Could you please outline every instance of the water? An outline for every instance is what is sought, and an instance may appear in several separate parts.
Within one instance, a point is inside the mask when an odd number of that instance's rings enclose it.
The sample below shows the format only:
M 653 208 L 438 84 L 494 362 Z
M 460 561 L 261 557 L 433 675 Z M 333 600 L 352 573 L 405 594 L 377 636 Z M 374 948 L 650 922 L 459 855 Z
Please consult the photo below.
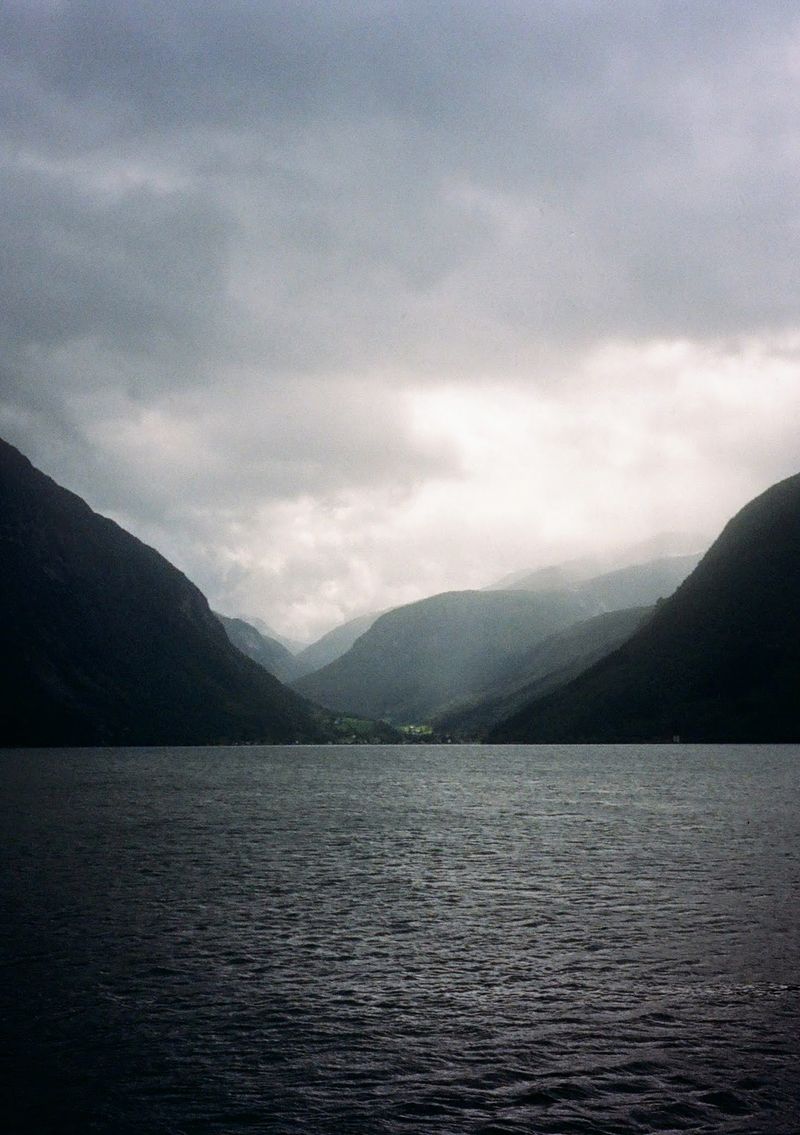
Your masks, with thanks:
M 800 894 L 800 747 L 456 747 L 105 750 L 1 753 L 3 1036 L 11 1087 L 0 1102 L 3 1132 L 336 1135 L 695 1132 L 795 1135 L 800 1128 L 800 946 L 797 923 Z

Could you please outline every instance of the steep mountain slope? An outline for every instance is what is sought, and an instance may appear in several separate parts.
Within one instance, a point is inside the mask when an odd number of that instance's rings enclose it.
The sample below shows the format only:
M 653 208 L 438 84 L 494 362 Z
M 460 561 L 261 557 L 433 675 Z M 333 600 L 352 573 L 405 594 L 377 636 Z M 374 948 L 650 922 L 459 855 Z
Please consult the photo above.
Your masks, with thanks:
M 660 604 L 652 619 L 622 646 L 564 687 L 530 704 L 493 730 L 490 741 L 605 741 L 668 740 L 677 735 L 686 741 L 800 741 L 800 474 L 779 483 L 748 504 L 729 523 L 693 573 L 671 598 Z
M 538 595 L 525 592 L 468 591 L 443 593 L 393 610 L 381 616 L 347 653 L 324 668 L 295 682 L 294 688 L 323 705 L 385 719 L 397 723 L 421 722 L 453 703 L 477 693 L 491 681 L 510 656 L 522 654 L 547 635 L 595 612 L 583 597 L 572 593 Z
M 227 617 L 215 612 L 232 644 L 243 653 L 283 682 L 290 681 L 304 672 L 297 664 L 294 655 L 283 645 L 278 640 L 270 638 L 243 619 Z
M 321 740 L 331 735 L 327 718 L 234 648 L 199 590 L 165 559 L 34 468 L 15 448 L 0 442 L 0 745 L 25 745 L 201 743 L 228 740 Z
M 457 740 L 481 739 L 498 723 L 528 704 L 532 699 L 568 682 L 627 640 L 651 614 L 653 607 L 639 607 L 634 609 L 608 612 L 570 626 L 539 643 L 524 655 L 510 659 L 491 686 L 470 702 L 456 706 L 433 721 L 434 731 Z
M 299 652 L 296 656 L 299 676 L 318 670 L 345 654 L 357 639 L 371 627 L 379 616 L 377 612 L 360 616 L 334 628 Z

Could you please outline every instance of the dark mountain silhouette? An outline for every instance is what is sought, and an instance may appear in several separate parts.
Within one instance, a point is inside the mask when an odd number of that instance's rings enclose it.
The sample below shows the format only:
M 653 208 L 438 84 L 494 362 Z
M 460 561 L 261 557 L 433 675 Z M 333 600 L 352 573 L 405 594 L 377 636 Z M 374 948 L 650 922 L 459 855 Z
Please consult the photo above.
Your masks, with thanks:
M 697 561 L 687 557 L 642 564 L 603 575 L 557 591 L 514 590 L 449 592 L 397 608 L 383 615 L 339 659 L 292 684 L 294 688 L 318 703 L 336 709 L 346 709 L 398 723 L 420 723 L 442 715 L 464 702 L 486 697 L 488 687 L 496 696 L 500 682 L 505 693 L 543 674 L 531 664 L 530 653 L 546 637 L 593 616 L 629 606 L 648 606 L 671 592 Z
M 192 744 L 245 740 L 259 741 L 322 740 L 334 734 L 327 715 L 307 703 L 233 647 L 200 591 L 164 558 L 33 467 L 15 448 L 0 440 L 0 745 Z
M 281 681 L 286 682 L 300 676 L 304 671 L 299 667 L 293 654 L 279 641 L 269 637 L 244 619 L 228 617 L 215 612 L 223 626 L 229 639 L 239 650 Z
M 303 649 L 296 656 L 299 676 L 318 670 L 345 654 L 357 639 L 373 625 L 380 613 L 376 612 L 360 616 L 335 627 L 320 638 Z
M 698 566 L 672 597 L 661 603 L 650 621 L 623 645 L 567 685 L 529 705 L 494 729 L 489 741 L 659 741 L 679 736 L 683 740 L 733 742 L 800 741 L 800 474 L 779 483 L 748 504 L 729 523 Z
M 523 656 L 510 659 L 491 686 L 469 702 L 460 704 L 433 721 L 434 732 L 459 740 L 483 739 L 494 726 L 543 694 L 568 682 L 627 640 L 653 612 L 651 606 L 608 612 L 577 623 L 544 639 Z

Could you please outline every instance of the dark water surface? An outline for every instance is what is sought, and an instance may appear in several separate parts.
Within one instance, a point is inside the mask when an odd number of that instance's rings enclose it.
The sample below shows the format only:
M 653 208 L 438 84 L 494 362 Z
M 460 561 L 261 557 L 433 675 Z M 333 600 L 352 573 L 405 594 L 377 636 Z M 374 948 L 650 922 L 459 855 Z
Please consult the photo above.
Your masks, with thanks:
M 663 1131 L 796 1135 L 800 1128 L 800 747 L 457 747 L 89 750 L 1 753 L 3 1065 L 12 1072 L 0 1101 L 0 1131 L 31 1133 L 364 1133 L 633 1133 Z

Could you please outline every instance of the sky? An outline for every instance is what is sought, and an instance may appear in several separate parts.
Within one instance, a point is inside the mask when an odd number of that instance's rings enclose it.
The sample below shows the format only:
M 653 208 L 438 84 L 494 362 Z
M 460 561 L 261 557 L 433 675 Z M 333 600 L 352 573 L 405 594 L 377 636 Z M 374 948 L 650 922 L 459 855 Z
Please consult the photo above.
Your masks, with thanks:
M 557 0 L 432 2 L 219 0 L 5 0 L 0 15 L 0 434 L 51 476 L 168 556 L 224 613 L 258 615 L 278 632 L 309 640 L 345 619 L 444 590 L 483 586 L 508 572 L 625 548 L 665 531 L 711 539 L 747 500 L 800 467 L 800 7 L 782 0 Z

